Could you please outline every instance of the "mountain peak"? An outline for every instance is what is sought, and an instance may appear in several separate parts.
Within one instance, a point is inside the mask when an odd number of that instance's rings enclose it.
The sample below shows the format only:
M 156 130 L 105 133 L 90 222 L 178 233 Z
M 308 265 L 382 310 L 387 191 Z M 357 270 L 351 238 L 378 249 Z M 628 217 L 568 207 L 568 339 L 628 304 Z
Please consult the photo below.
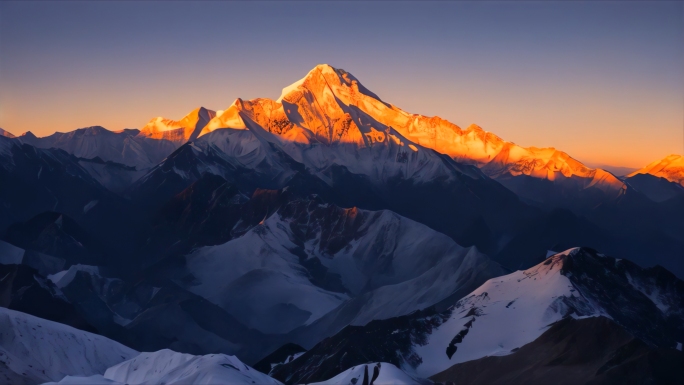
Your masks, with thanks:
M 289 94 L 302 88 L 306 88 L 310 89 L 317 84 L 324 83 L 327 88 L 336 89 L 334 93 L 345 92 L 345 88 L 350 88 L 355 92 L 359 92 L 378 101 L 381 101 L 379 97 L 361 84 L 359 80 L 353 75 L 343 69 L 336 68 L 328 64 L 318 64 L 301 79 L 282 89 L 281 96 L 275 101 L 281 103 L 284 98 Z M 309 87 L 305 84 L 308 83 Z
M 9 132 L 1 128 L 0 129 L 0 136 L 11 138 L 15 138 L 16 136 Z
M 344 121 L 344 114 L 349 114 L 358 126 L 382 130 L 389 126 L 407 140 L 449 156 L 458 161 L 479 166 L 491 177 L 523 175 L 553 181 L 576 176 L 584 179 L 585 187 L 597 187 L 611 194 L 620 194 L 625 185 L 618 180 L 585 166 L 565 153 L 552 148 L 522 147 L 506 141 L 475 124 L 463 129 L 452 123 L 437 116 L 431 117 L 409 113 L 383 101 L 375 94 L 363 86 L 360 81 L 349 72 L 323 63 L 313 68 L 305 77 L 285 88 L 277 102 L 286 104 L 285 111 L 289 120 L 296 125 L 302 125 L 310 130 L 319 132 L 334 131 L 331 126 L 334 121 Z
M 671 154 L 662 159 L 652 162 L 645 167 L 626 176 L 631 177 L 640 174 L 648 174 L 664 178 L 672 182 L 678 183 L 684 186 L 684 156 L 677 154 Z
M 26 131 L 26 132 L 22 134 L 19 136 L 20 138 L 29 139 L 36 139 L 37 137 L 30 131 Z
M 88 126 L 90 127 L 86 127 L 80 128 L 72 132 L 76 135 L 94 135 L 109 134 L 113 134 L 113 132 L 108 130 L 105 128 L 101 126 Z M 71 133 L 66 133 L 69 134 Z
M 367 88 L 351 73 L 327 64 L 318 64 L 302 78 L 283 89 L 280 97 L 276 101 L 269 99 L 237 100 L 229 107 L 210 121 L 200 132 L 200 136 L 218 129 L 252 129 L 253 123 L 289 142 L 311 143 L 311 139 L 328 144 L 339 141 L 372 144 L 378 136 L 375 132 L 385 132 L 397 137 L 400 143 L 408 142 L 415 147 L 422 146 L 446 155 L 457 161 L 478 166 L 491 178 L 519 176 L 563 182 L 566 178 L 579 177 L 582 182 L 581 188 L 597 187 L 612 196 L 619 196 L 623 191 L 625 185 L 613 176 L 585 166 L 565 153 L 552 148 L 522 147 L 503 139 L 475 124 L 465 129 L 437 116 L 431 117 L 406 112 L 395 106 L 385 102 Z

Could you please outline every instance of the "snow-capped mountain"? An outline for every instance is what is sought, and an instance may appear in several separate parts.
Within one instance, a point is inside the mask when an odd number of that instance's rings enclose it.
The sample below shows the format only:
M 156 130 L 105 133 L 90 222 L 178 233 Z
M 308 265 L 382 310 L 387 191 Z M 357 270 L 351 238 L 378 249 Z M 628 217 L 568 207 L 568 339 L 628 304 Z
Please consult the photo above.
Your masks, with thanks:
M 657 263 L 682 276 L 684 237 L 684 184 L 675 177 L 682 158 L 669 158 L 619 180 L 605 170 L 589 168 L 559 150 L 519 147 L 473 125 L 464 130 L 442 119 L 411 114 L 383 101 L 347 72 L 322 64 L 283 91 L 279 99 L 238 100 L 218 114 L 200 107 L 178 121 L 155 117 L 143 129 L 112 132 L 97 126 L 36 139 L 30 132 L 17 138 L 0 129 L 0 305 L 81 329 L 75 333 L 94 332 L 128 346 L 132 355 L 115 362 L 98 362 L 97 370 L 77 367 L 42 379 L 22 370 L 54 363 L 31 364 L 28 352 L 41 349 L 41 343 L 21 341 L 44 336 L 32 326 L 11 335 L 0 329 L 0 341 L 15 350 L 24 345 L 23 367 L 0 366 L 8 382 L 115 383 L 278 383 L 242 363 L 257 365 L 283 383 L 413 383 L 445 371 L 463 373 L 465 365 L 480 367 L 486 362 L 518 362 L 522 349 L 559 360 L 557 338 L 570 342 L 581 324 L 617 338 L 584 369 L 625 368 L 623 342 L 644 358 L 633 361 L 647 372 L 655 356 L 668 358 L 684 341 L 684 283 Z M 73 339 L 84 350 L 92 341 L 65 337 L 56 342 L 68 350 Z M 519 372 L 532 382 L 543 369 Z M 612 258 L 578 245 L 588 246 L 625 259 Z
M 392 178 L 399 178 L 419 183 L 439 179 L 449 180 L 455 178 L 455 174 L 464 174 L 472 178 L 482 177 L 475 169 L 452 162 L 447 162 L 437 153 L 412 142 L 390 127 L 380 124 L 367 116 L 352 109 L 343 110 L 332 100 L 318 100 L 316 104 L 312 104 L 302 99 L 302 104 L 309 108 L 320 106 L 329 106 L 333 111 L 316 111 L 298 112 L 292 107 L 286 110 L 283 104 L 267 99 L 257 99 L 250 101 L 238 100 L 223 113 L 208 123 L 201 135 L 216 131 L 213 127 L 231 124 L 239 118 L 242 123 L 236 127 L 228 128 L 246 129 L 270 142 L 274 143 L 296 161 L 322 173 L 334 164 L 347 167 L 354 174 L 366 175 L 374 180 L 383 181 Z M 231 115 L 230 121 L 225 121 L 225 114 Z M 306 120 L 299 115 L 292 114 L 303 114 L 311 119 Z M 236 116 L 232 117 L 234 111 Z
M 433 149 L 462 163 L 475 164 L 491 177 L 499 179 L 509 188 L 531 200 L 540 200 L 539 192 L 529 192 L 533 182 L 509 181 L 510 177 L 525 176 L 550 181 L 566 190 L 578 191 L 589 188 L 596 188 L 612 198 L 620 195 L 625 187 L 622 182 L 604 170 L 588 168 L 565 153 L 552 148 L 521 147 L 506 141 L 476 125 L 463 129 L 441 118 L 411 114 L 383 101 L 365 87 L 351 73 L 325 65 L 318 65 L 303 78 L 284 89 L 279 100 L 259 99 L 244 101 L 239 99 L 222 113 L 210 121 L 200 135 L 222 128 L 251 129 L 255 124 L 289 142 L 288 146 L 306 145 L 316 141 L 324 143 L 346 143 L 348 147 L 361 147 L 387 140 L 401 148 L 397 153 L 397 159 L 412 158 L 424 148 Z M 317 149 L 308 149 L 311 160 L 322 166 L 329 159 L 321 160 Z M 435 177 L 428 172 L 422 169 L 421 175 L 429 179 Z
M 642 269 L 630 262 L 605 256 L 592 250 L 576 248 L 552 256 L 533 268 L 491 279 L 442 313 L 423 312 L 396 318 L 372 322 L 362 327 L 347 327 L 337 335 L 318 344 L 292 363 L 281 365 L 272 373 L 275 378 L 292 382 L 318 380 L 333 366 L 351 367 L 365 360 L 387 361 L 419 377 L 429 377 L 458 363 L 475 360 L 487 356 L 506 355 L 539 338 L 553 323 L 568 317 L 579 318 L 605 316 L 647 345 L 668 348 L 680 347 L 684 336 L 684 313 L 682 309 L 684 298 L 684 283 L 662 268 Z M 375 344 L 382 341 L 381 347 Z
M 188 114 L 179 121 L 158 117 L 153 119 L 142 128 L 137 136 L 142 137 L 167 140 L 174 143 L 178 146 L 188 141 L 192 141 L 196 139 L 201 131 L 208 122 L 215 117 L 216 113 L 203 107 L 199 107 Z
M 131 385 L 154 385 L 158 384 L 175 385 L 237 385 L 266 384 L 278 385 L 282 383 L 244 364 L 236 357 L 223 354 L 214 354 L 199 356 L 179 353 L 165 349 L 156 352 L 142 353 L 136 357 L 108 368 L 103 374 L 89 377 L 67 377 L 55 384 L 66 385 L 94 384 Z
M 35 384 L 50 381 L 58 381 L 67 375 L 81 375 L 88 376 L 103 373 L 107 368 L 139 355 L 136 351 L 99 335 L 80 330 L 58 323 L 42 319 L 26 314 L 0 307 L 0 379 L 6 384 Z
M 676 154 L 672 154 L 660 160 L 654 161 L 645 167 L 626 176 L 629 178 L 633 177 L 639 174 L 649 174 L 658 177 L 664 178 L 670 181 L 684 186 L 684 156 Z
M 175 149 L 176 145 L 172 142 L 164 139 L 153 139 L 143 136 L 138 138 L 139 130 L 131 129 L 126 129 L 117 132 L 111 131 L 99 126 L 78 129 L 67 133 L 57 132 L 51 135 L 39 138 L 30 132 L 26 133 L 16 138 L 21 142 L 45 149 L 52 148 L 62 149 L 77 157 L 89 159 L 97 157 L 105 161 L 111 161 L 140 169 L 146 169 L 157 164 Z

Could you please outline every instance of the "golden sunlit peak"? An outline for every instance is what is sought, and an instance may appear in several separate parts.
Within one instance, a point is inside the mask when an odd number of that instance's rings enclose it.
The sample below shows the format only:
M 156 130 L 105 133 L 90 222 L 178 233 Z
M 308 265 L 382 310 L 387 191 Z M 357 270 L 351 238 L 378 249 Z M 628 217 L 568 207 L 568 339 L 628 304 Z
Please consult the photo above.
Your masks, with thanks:
M 483 128 L 478 125 L 474 123 L 472 123 L 465 129 L 468 130 L 483 130 Z
M 160 116 L 153 119 L 145 125 L 138 135 L 142 137 L 147 137 L 157 139 L 163 139 L 178 143 L 182 143 L 186 141 L 195 139 L 203 127 L 217 114 L 213 111 L 200 106 L 190 112 L 179 121 L 165 118 Z
M 684 156 L 677 154 L 670 154 L 664 158 L 653 162 L 643 168 L 628 175 L 630 177 L 640 174 L 648 174 L 667 179 L 672 182 L 678 183 L 684 186 Z

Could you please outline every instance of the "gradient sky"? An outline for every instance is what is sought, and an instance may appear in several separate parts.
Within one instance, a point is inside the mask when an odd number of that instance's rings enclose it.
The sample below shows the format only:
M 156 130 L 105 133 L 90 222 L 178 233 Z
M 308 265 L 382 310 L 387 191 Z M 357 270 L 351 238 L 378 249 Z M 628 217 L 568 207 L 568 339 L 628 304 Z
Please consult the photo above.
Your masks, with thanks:
M 156 115 L 178 119 L 197 106 L 224 110 L 235 98 L 278 97 L 281 89 L 305 75 L 315 64 L 326 63 L 353 73 L 363 84 L 385 100 L 409 112 L 441 116 L 464 128 L 473 123 L 523 146 L 556 147 L 587 163 L 640 167 L 670 153 L 684 153 L 684 2 L 371 2 L 4 2 L 0 2 L 0 127 L 18 135 L 29 130 L 40 136 L 98 124 L 112 130 L 142 126 Z

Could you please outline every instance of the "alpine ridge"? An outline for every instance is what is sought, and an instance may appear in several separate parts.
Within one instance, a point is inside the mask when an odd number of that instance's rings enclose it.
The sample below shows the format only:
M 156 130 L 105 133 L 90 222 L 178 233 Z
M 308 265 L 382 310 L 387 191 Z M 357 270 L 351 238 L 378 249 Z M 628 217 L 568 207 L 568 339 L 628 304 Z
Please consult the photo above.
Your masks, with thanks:
M 203 107 L 199 107 L 188 114 L 179 121 L 172 120 L 161 117 L 154 118 L 141 129 L 138 136 L 156 139 L 163 139 L 171 141 L 179 146 L 185 142 L 195 140 L 201 131 L 211 119 L 215 117 L 216 112 Z
M 429 117 L 408 113 L 395 106 L 385 102 L 365 87 L 352 74 L 323 63 L 315 67 L 302 79 L 285 88 L 278 100 L 260 99 L 249 101 L 238 100 L 207 124 L 200 136 L 221 128 L 245 129 L 247 125 L 244 116 L 268 130 L 294 142 L 306 142 L 308 134 L 325 143 L 336 142 L 368 143 L 381 137 L 387 129 L 395 130 L 406 141 L 405 145 L 413 150 L 417 145 L 433 149 L 458 161 L 478 166 L 490 177 L 505 180 L 510 177 L 527 176 L 562 184 L 568 180 L 579 189 L 597 188 L 614 197 L 620 195 L 625 187 L 623 183 L 607 171 L 587 167 L 567 154 L 552 148 L 521 147 L 506 141 L 474 124 L 464 129 L 438 117 Z M 363 135 L 357 131 L 355 125 L 363 130 Z M 302 132 L 301 127 L 308 128 L 307 132 Z M 511 183 L 503 183 L 509 186 L 516 186 Z
M 670 181 L 684 186 L 684 156 L 676 154 L 672 154 L 660 160 L 655 161 L 646 166 L 645 167 L 630 174 L 626 177 L 633 177 L 640 174 L 649 174 L 658 177 L 664 178 Z

